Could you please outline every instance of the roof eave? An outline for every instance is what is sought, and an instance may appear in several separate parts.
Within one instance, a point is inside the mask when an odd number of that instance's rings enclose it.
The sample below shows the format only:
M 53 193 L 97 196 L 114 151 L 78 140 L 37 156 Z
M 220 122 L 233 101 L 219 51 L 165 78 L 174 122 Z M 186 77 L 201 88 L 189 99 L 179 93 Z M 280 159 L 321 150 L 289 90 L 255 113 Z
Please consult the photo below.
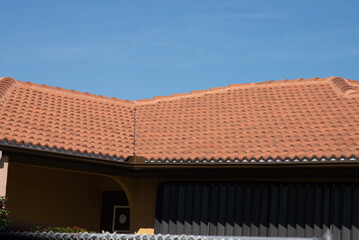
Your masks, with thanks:
M 138 172 L 158 170 L 161 171 L 165 171 L 169 170 L 180 171 L 192 169 L 204 170 L 227 169 L 233 169 L 273 168 L 305 168 L 309 167 L 313 168 L 332 167 L 346 167 L 359 166 L 359 161 L 355 161 L 351 160 L 347 161 L 343 161 L 337 160 L 338 161 L 316 162 L 250 162 L 246 163 L 238 162 L 224 162 L 206 163 L 202 162 L 194 163 L 193 162 L 189 163 L 186 162 L 182 163 L 147 163 L 144 157 L 138 156 L 130 156 L 122 161 L 89 156 L 55 152 L 38 149 L 32 149 L 23 147 L 0 144 L 0 150 L 11 153 L 19 153 L 45 157 L 58 158 L 56 159 L 69 160 L 111 167 L 117 167 Z

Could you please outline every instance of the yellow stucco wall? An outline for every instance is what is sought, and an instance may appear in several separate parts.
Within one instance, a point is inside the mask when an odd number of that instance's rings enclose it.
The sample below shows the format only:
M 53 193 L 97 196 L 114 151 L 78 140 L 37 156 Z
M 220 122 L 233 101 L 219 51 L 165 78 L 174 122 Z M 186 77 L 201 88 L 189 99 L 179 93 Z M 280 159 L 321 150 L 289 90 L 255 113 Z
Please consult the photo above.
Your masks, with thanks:
M 129 202 L 130 210 L 130 233 L 138 232 L 140 228 L 153 228 L 155 211 L 156 191 L 157 184 L 163 179 L 149 178 L 135 178 L 98 175 L 59 169 L 48 168 L 10 162 L 9 166 L 7 187 L 8 207 L 11 212 L 8 217 L 11 222 L 10 227 L 17 230 L 26 230 L 38 226 L 77 226 L 85 228 L 92 231 L 100 231 L 102 191 L 125 191 Z
M 102 191 L 115 191 L 122 190 L 119 184 L 110 178 L 103 176 L 38 167 L 10 162 L 9 166 L 7 187 L 8 207 L 10 211 L 9 218 L 10 222 L 10 227 L 14 229 L 24 230 L 39 226 L 79 226 L 94 231 L 99 231 L 101 214 L 101 205 Z
M 138 232 L 140 228 L 153 228 L 154 226 L 155 213 L 156 195 L 156 190 L 158 183 L 164 180 L 157 178 L 117 178 L 118 180 L 123 182 L 127 189 L 125 191 L 127 195 L 130 205 L 130 219 L 131 217 L 130 226 L 131 233 Z

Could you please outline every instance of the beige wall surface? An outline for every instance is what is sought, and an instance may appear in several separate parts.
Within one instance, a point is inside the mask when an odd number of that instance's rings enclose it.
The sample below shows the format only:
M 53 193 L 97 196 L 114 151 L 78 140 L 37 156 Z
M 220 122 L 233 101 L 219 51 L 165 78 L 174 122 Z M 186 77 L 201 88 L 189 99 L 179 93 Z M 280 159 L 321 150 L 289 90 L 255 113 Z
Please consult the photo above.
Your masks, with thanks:
M 17 230 L 27 230 L 39 226 L 76 226 L 84 228 L 91 231 L 101 231 L 100 226 L 101 217 L 102 191 L 118 191 L 123 190 L 127 195 L 130 207 L 130 232 L 138 232 L 140 228 L 153 228 L 154 224 L 156 193 L 157 184 L 163 179 L 147 178 L 129 178 L 88 174 L 15 163 L 10 163 L 9 170 L 7 193 L 8 199 L 8 207 L 11 212 L 8 217 L 11 222 L 10 228 Z
M 6 194 L 7 179 L 8 173 L 8 156 L 6 156 L 2 155 L 2 152 L 0 150 L 0 196 L 5 196 Z
M 130 230 L 132 233 L 137 232 L 142 228 L 153 228 L 154 226 L 155 213 L 156 197 L 156 191 L 157 185 L 164 179 L 156 178 L 116 178 L 124 184 L 124 189 L 127 195 L 129 201 L 130 207 Z
M 95 175 L 73 172 L 14 163 L 10 162 L 8 174 L 7 192 L 8 202 L 10 226 L 12 229 L 25 230 L 38 226 L 59 226 L 63 227 L 70 226 L 77 226 L 93 231 L 99 231 L 101 214 L 102 191 L 117 191 L 122 190 L 121 186 L 112 179 L 104 176 Z

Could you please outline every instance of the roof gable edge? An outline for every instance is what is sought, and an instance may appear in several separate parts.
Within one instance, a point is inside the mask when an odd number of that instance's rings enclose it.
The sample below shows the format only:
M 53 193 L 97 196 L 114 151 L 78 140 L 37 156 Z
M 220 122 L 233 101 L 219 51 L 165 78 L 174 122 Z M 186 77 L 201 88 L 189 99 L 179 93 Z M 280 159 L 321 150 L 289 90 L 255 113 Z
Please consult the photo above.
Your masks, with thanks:
M 15 87 L 16 83 L 16 82 L 13 78 L 9 77 L 2 77 L 4 78 L 0 78 L 0 103 L 4 101 L 11 90 Z
M 339 77 L 332 77 L 328 79 L 331 85 L 337 94 L 341 97 L 350 97 L 359 96 L 359 82 L 351 80 L 350 82 L 346 79 Z

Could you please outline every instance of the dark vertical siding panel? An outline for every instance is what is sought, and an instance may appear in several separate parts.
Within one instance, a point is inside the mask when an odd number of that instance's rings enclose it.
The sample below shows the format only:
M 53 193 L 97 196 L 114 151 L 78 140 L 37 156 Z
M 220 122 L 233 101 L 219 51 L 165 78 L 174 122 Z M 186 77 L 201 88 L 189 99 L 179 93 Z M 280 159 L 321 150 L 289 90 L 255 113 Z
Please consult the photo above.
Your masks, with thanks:
M 249 184 L 232 184 L 226 183 L 213 185 L 192 183 L 188 184 L 174 183 L 166 183 L 158 185 L 155 218 L 155 233 L 168 234 L 182 234 L 255 236 L 321 237 L 326 229 L 331 228 L 335 239 L 342 240 L 359 239 L 359 184 L 307 184 L 303 183 L 274 185 L 253 183 Z
M 268 207 L 269 203 L 269 186 L 268 184 L 264 184 L 261 189 L 260 206 L 260 215 L 259 232 L 259 236 L 267 236 L 267 232 L 269 224 L 268 223 L 268 215 L 269 211 Z
M 342 228 L 342 240 L 349 240 L 351 239 L 350 235 L 351 227 L 351 220 L 352 202 L 351 200 L 352 196 L 352 186 L 347 186 L 344 186 L 343 193 L 343 209 Z
M 337 185 L 335 185 L 332 192 L 332 204 L 331 208 L 332 214 L 332 225 L 331 227 L 333 234 L 334 239 L 340 239 L 340 210 L 341 212 L 340 205 L 341 190 L 340 187 Z
M 261 185 L 257 184 L 254 184 L 252 188 L 252 211 L 251 216 L 252 214 L 251 227 L 250 236 L 259 236 L 259 228 L 260 202 L 260 195 Z
M 269 223 L 268 236 L 278 236 L 278 193 L 279 193 L 277 185 L 272 185 L 271 191 L 270 202 L 270 208 L 269 213 L 270 211 L 269 219 Z
M 243 186 L 241 185 L 237 185 L 236 188 L 236 200 L 235 211 L 234 236 L 242 236 L 242 232 L 243 214 L 243 207 L 244 209 L 243 202 Z
M 289 184 L 288 203 L 288 207 L 287 226 L 287 236 L 290 237 L 295 237 L 296 235 L 296 225 L 297 205 L 297 184 L 291 184 L 290 186 Z
M 278 236 L 281 237 L 286 237 L 287 233 L 287 220 L 288 200 L 288 186 L 284 185 L 281 185 L 280 187 L 279 200 L 279 215 L 278 232 Z
M 192 232 L 192 223 L 193 217 L 192 219 L 193 209 L 193 196 L 194 186 L 192 185 L 187 185 L 186 187 L 186 191 L 185 210 L 185 216 L 184 229 L 184 233 L 190 235 Z
M 157 234 L 161 233 L 161 227 L 162 215 L 163 197 L 163 193 L 162 184 L 159 184 L 157 187 L 156 200 L 155 219 L 154 228 L 154 233 Z
M 169 232 L 169 212 L 170 200 L 170 196 L 171 186 L 170 186 L 166 184 L 166 185 L 163 186 L 163 196 L 162 209 L 162 213 L 161 230 L 161 234 L 168 234 Z
M 331 223 L 331 213 L 330 209 L 331 197 L 331 190 L 330 186 L 326 185 L 324 185 L 323 190 L 323 207 L 322 216 L 323 227 L 322 227 L 324 232 L 330 229 Z
M 169 211 L 169 216 L 168 233 L 171 234 L 176 234 L 177 232 L 177 226 L 176 228 L 177 222 L 177 217 L 178 207 L 177 203 L 178 199 L 178 186 L 177 186 L 173 184 L 170 189 Z
M 195 235 L 200 235 L 200 230 L 201 212 L 201 202 L 202 188 L 202 184 L 197 184 L 194 188 L 193 210 L 193 217 L 192 234 Z
M 203 235 L 208 235 L 208 231 L 209 213 L 209 202 L 210 190 L 210 186 L 208 185 L 204 185 L 202 188 L 202 192 L 201 209 L 201 215 L 200 230 L 200 234 Z
M 322 225 L 321 212 L 323 211 L 322 198 L 322 193 L 323 185 L 319 185 L 317 184 L 316 183 L 314 192 L 315 191 L 314 196 L 315 194 L 314 201 L 314 223 L 313 221 L 314 227 L 314 236 L 319 238 L 320 236 L 321 238 L 324 233 L 322 229 Z
M 304 237 L 305 235 L 305 203 L 306 197 L 305 199 L 306 191 L 305 186 L 301 185 L 298 186 L 297 199 L 297 213 L 296 232 L 296 236 L 299 237 Z
M 244 205 L 244 215 L 242 229 L 242 236 L 250 236 L 251 218 L 252 199 L 252 185 L 245 185 L 244 200 L 243 207 Z
M 228 187 L 226 209 L 226 215 L 225 234 L 227 236 L 233 236 L 234 220 L 235 193 L 235 186 L 232 184 L 231 183 Z
M 220 186 L 219 193 L 219 197 L 218 216 L 217 231 L 217 235 L 222 236 L 226 235 L 225 234 L 226 213 L 226 208 L 227 208 L 226 204 L 227 196 L 227 185 L 223 184 L 221 185 Z
M 359 187 L 356 183 L 354 186 L 353 193 L 353 205 L 352 216 L 351 239 L 354 240 L 359 239 Z
M 186 193 L 186 189 L 185 185 L 181 184 L 178 188 L 178 195 L 177 214 L 177 219 L 176 234 L 183 234 L 184 232 L 184 227 L 185 203 Z
M 217 233 L 218 214 L 218 209 L 219 191 L 219 186 L 217 185 L 212 185 L 211 188 L 210 208 L 209 217 L 209 235 L 216 235 Z
M 306 187 L 306 208 L 305 213 L 306 211 L 305 222 L 305 237 L 313 237 L 314 235 L 314 188 L 313 184 L 307 184 Z

